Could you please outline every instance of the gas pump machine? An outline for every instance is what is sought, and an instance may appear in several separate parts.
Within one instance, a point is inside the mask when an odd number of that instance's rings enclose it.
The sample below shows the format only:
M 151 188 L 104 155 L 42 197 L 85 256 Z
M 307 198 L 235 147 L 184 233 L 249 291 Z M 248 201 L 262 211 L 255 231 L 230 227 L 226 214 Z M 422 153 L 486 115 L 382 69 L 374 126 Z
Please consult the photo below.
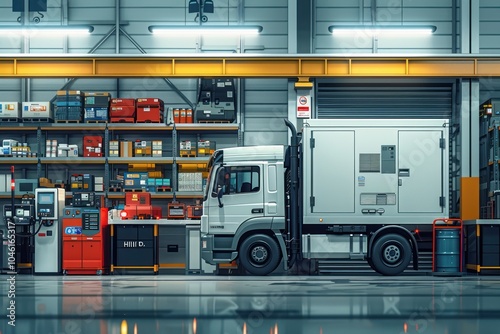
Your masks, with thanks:
M 61 219 L 65 204 L 65 190 L 61 188 L 37 188 L 35 191 L 35 211 L 38 224 L 40 224 L 38 232 L 35 236 L 35 241 L 34 274 L 59 274 L 61 271 L 61 238 L 62 228 Z

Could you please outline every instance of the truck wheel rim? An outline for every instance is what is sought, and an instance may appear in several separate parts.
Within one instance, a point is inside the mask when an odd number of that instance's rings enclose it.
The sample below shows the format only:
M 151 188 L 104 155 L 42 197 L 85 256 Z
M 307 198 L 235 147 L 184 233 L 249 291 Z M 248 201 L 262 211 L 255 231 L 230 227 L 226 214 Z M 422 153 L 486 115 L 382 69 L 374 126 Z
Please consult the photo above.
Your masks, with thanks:
M 268 250 L 263 246 L 257 246 L 252 249 L 251 254 L 252 259 L 255 263 L 259 263 L 260 264 L 266 261 L 268 257 Z
M 401 253 L 400 248 L 395 245 L 388 245 L 384 250 L 384 261 L 390 264 L 394 264 L 399 261 L 401 257 Z

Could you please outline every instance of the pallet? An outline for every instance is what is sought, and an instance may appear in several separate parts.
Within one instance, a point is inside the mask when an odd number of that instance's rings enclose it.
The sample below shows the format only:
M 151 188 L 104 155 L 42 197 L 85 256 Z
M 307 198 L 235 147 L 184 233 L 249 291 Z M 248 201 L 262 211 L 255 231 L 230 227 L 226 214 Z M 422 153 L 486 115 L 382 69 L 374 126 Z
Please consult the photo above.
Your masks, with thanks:
M 199 120 L 198 123 L 213 123 L 224 124 L 228 124 L 233 123 L 233 121 L 225 120 Z
M 131 123 L 135 123 L 135 118 L 111 118 L 110 121 L 110 123 L 125 123 L 129 124 Z
M 49 118 L 23 118 L 22 121 L 25 122 L 34 122 L 45 123 L 49 123 L 53 122 L 53 120 Z
M 55 120 L 55 123 L 64 123 L 71 124 L 69 123 L 77 124 L 81 123 L 81 120 Z
M 156 188 L 156 192 L 171 192 L 171 187 L 167 186 L 157 186 Z
M 109 189 L 108 187 L 108 192 L 122 192 L 123 190 L 122 188 L 116 187 L 110 187 Z
M 163 120 L 157 120 L 151 121 L 153 120 L 142 120 L 140 121 L 135 122 L 138 123 L 154 123 L 158 124 L 159 123 L 163 123 Z
M 12 117 L 13 118 L 9 117 L 5 117 L 7 118 L 0 118 L 0 122 L 4 122 L 6 123 L 10 122 L 13 123 L 15 122 L 18 123 L 22 121 L 18 118 Z
M 193 157 L 197 157 L 197 155 L 195 154 L 189 154 L 183 153 L 179 155 L 181 156 L 179 157 L 188 158 Z
M 83 122 L 88 123 L 104 123 L 102 124 L 108 123 L 108 120 L 86 120 Z
M 139 189 L 125 189 L 122 191 L 127 192 L 146 192 L 146 189 L 141 188 Z

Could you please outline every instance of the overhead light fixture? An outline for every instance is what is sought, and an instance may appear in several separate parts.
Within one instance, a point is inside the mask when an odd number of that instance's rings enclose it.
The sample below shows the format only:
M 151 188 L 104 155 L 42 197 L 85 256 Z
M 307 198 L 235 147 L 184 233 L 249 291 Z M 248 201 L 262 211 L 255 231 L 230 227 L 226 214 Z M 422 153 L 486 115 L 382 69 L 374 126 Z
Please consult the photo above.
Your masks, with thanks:
M 213 25 L 206 25 L 186 26 L 176 25 L 172 26 L 164 25 L 155 25 L 147 27 L 151 33 L 161 35 L 169 35 L 173 36 L 186 35 L 248 35 L 254 35 L 259 34 L 263 30 L 262 26 L 249 26 Z
M 67 26 L 58 25 L 0 25 L 0 35 L 16 34 L 21 35 L 27 36 L 38 35 L 40 34 L 53 36 L 54 35 L 84 35 L 93 32 L 94 27 L 89 25 L 65 25 Z
M 387 36 L 406 36 L 410 34 L 413 35 L 430 35 L 436 31 L 436 26 L 430 25 L 332 25 L 327 29 L 334 35 L 353 35 L 355 34 L 373 36 L 378 36 L 382 35 Z

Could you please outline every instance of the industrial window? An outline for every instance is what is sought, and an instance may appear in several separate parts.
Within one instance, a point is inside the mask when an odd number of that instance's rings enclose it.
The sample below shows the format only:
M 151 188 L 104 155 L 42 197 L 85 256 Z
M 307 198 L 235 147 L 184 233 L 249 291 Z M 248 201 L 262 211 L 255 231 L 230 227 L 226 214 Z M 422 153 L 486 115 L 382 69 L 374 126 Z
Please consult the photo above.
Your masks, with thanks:
M 217 174 L 217 182 L 214 189 L 218 190 L 222 187 L 224 195 L 258 192 L 260 191 L 260 168 L 256 166 L 235 166 L 231 167 L 220 168 Z M 218 196 L 216 192 L 213 192 L 212 197 Z

